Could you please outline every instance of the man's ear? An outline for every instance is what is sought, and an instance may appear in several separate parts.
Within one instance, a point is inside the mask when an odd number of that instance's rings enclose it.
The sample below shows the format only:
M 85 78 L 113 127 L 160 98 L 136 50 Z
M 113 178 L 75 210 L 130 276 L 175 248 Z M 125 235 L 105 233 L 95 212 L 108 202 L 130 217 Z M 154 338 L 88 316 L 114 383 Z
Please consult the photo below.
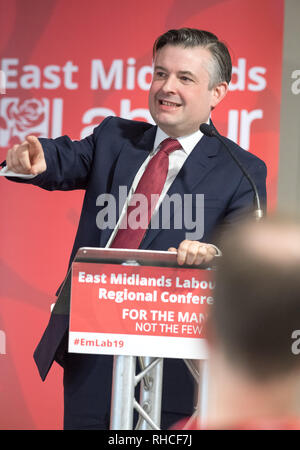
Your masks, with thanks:
M 224 81 L 225 82 L 220 83 L 213 88 L 212 89 L 212 109 L 214 109 L 217 105 L 217 104 L 221 102 L 226 95 L 228 91 L 228 83 Z

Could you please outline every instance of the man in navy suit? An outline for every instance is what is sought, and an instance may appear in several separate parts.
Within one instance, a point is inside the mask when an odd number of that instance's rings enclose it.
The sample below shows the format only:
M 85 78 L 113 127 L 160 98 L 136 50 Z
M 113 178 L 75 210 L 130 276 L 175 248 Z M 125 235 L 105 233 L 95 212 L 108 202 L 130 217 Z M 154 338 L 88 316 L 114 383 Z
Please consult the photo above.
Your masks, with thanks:
M 218 140 L 204 136 L 199 130 L 199 125 L 209 121 L 211 112 L 226 95 L 231 77 L 231 60 L 227 47 L 209 32 L 193 29 L 169 30 L 157 39 L 154 45 L 154 73 L 149 95 L 149 109 L 157 126 L 111 117 L 104 120 L 94 131 L 92 135 L 80 141 L 73 142 L 66 136 L 56 139 L 38 139 L 32 136 L 27 138 L 26 142 L 9 150 L 7 156 L 7 169 L 18 173 L 34 175 L 30 180 L 13 179 L 33 184 L 48 190 L 63 190 L 82 189 L 86 191 L 80 220 L 70 260 L 70 265 L 79 247 L 108 247 L 113 245 L 120 222 L 112 229 L 102 229 L 98 214 L 101 210 L 97 202 L 99 195 L 110 193 L 116 200 L 116 209 L 126 215 L 126 206 L 146 171 L 149 162 L 159 152 L 162 142 L 170 137 L 178 140 L 180 146 L 169 155 L 168 171 L 159 201 L 164 201 L 167 196 L 191 194 L 190 208 L 193 214 L 197 218 L 197 194 L 204 195 L 204 225 L 202 235 L 192 239 L 188 238 L 197 227 L 195 221 L 193 230 L 184 222 L 179 229 L 175 222 L 181 211 L 176 210 L 166 228 L 148 228 L 138 248 L 144 249 L 177 251 L 178 264 L 193 264 L 210 263 L 218 250 L 213 244 L 214 234 L 218 227 L 228 226 L 253 209 L 253 192 L 248 181 Z M 112 358 L 107 356 L 70 354 L 65 349 L 68 321 L 68 314 L 59 314 L 59 304 L 54 310 L 47 328 L 35 353 L 35 358 L 41 375 L 44 380 L 54 359 L 64 367 L 65 419 L 64 423 L 65 429 L 103 429 L 108 427 L 110 407 L 110 388 L 112 372 Z M 182 361 L 169 359 L 165 361 L 162 413 L 162 428 L 166 428 L 183 416 L 191 414 L 193 407 L 193 382 Z M 256 183 L 262 202 L 266 200 L 266 166 L 261 160 L 227 140 L 228 145 L 244 165 Z M 128 197 L 122 208 L 119 192 L 120 185 L 128 189 Z

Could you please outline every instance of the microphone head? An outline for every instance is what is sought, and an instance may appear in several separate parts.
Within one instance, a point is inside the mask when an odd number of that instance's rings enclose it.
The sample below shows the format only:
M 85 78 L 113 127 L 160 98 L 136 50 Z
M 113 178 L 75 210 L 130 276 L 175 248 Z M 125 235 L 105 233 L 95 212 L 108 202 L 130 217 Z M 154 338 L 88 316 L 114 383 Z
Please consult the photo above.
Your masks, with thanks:
M 213 126 L 209 124 L 205 123 L 202 123 L 199 128 L 202 133 L 207 136 L 210 137 L 216 136 L 216 132 Z

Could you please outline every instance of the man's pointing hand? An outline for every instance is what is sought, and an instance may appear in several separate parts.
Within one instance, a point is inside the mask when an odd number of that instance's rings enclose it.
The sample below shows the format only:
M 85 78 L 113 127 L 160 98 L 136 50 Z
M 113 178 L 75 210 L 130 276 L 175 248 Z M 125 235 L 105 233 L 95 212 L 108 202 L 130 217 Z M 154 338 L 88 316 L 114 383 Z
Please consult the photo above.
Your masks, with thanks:
M 16 173 L 26 174 L 37 175 L 45 171 L 47 167 L 42 146 L 39 141 L 37 137 L 33 136 L 28 136 L 24 142 L 19 145 L 15 145 L 10 149 L 8 150 L 6 159 L 7 169 L 12 171 Z

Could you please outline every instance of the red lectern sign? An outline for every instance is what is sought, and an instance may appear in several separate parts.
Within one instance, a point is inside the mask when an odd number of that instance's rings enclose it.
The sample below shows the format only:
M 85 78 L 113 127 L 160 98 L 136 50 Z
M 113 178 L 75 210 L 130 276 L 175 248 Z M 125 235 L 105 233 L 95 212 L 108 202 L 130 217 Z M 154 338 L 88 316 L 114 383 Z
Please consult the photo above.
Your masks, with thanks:
M 203 325 L 209 308 L 213 301 L 213 283 L 211 270 L 194 269 L 175 267 L 125 266 L 117 264 L 74 262 L 72 272 L 71 305 L 69 343 L 69 351 L 79 353 L 108 354 L 199 359 L 207 357 L 207 352 Z

